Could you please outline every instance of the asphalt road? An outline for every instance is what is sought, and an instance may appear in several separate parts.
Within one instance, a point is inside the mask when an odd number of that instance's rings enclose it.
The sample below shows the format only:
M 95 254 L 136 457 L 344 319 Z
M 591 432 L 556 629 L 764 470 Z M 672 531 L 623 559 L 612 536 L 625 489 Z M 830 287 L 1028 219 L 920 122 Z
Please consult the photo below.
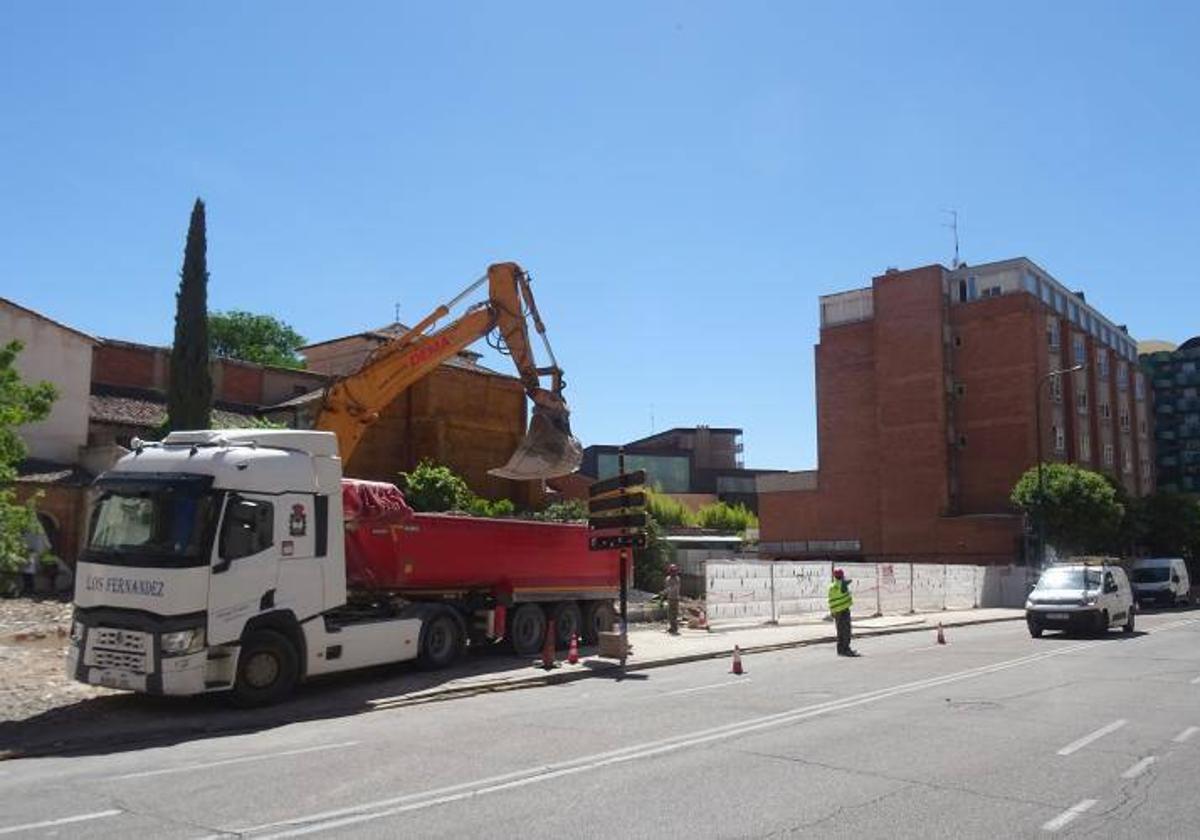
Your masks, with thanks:
M 301 723 L 258 732 L 70 758 L 31 758 L 0 763 L 0 838 L 47 837 L 484 837 L 851 837 L 926 838 L 1082 836 L 1161 838 L 1200 838 L 1200 611 L 1141 616 L 1136 636 L 1030 639 L 1020 622 L 958 629 L 942 647 L 927 633 L 861 640 L 862 659 L 840 660 L 827 645 L 746 657 L 746 674 L 734 677 L 725 659 L 527 690 Z

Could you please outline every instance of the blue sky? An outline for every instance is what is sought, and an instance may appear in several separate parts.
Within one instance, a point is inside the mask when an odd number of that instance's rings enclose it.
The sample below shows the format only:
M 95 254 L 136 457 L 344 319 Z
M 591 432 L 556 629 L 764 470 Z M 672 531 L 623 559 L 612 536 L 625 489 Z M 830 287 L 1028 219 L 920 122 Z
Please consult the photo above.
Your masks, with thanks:
M 748 466 L 806 468 L 816 463 L 813 369 L 819 294 L 860 286 L 884 269 L 950 261 L 953 251 L 942 208 L 958 208 L 963 258 L 971 264 L 1026 254 L 1137 336 L 1181 340 L 1200 332 L 1195 247 L 1200 229 L 1200 15 L 1195 4 L 1063 3 L 658 3 L 654 4 L 180 3 L 7 3 L 0 15 L 0 294 L 97 335 L 169 344 L 187 216 L 197 194 L 209 205 L 210 307 L 271 312 L 314 341 L 388 323 L 395 303 L 410 324 L 500 260 L 516 260 L 530 270 L 548 330 L 567 375 L 575 429 L 585 442 L 621 442 L 677 424 L 744 427 Z

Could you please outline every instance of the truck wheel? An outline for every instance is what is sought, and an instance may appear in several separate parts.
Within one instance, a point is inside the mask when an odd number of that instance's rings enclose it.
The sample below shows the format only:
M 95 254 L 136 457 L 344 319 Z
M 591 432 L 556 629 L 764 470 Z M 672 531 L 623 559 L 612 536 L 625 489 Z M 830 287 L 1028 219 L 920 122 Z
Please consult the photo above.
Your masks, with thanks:
M 583 620 L 581 610 L 574 601 L 556 603 L 550 613 L 555 623 L 556 641 L 557 647 L 561 649 L 568 648 L 572 635 L 583 636 L 582 629 Z
M 465 641 L 462 627 L 454 615 L 445 610 L 441 610 L 423 623 L 420 636 L 418 659 L 419 666 L 425 669 L 432 670 L 447 667 L 455 662 L 463 653 Z
M 546 615 L 538 604 L 531 603 L 520 604 L 511 614 L 509 621 L 509 638 L 516 653 L 522 656 L 536 655 L 543 647 L 546 631 Z
M 598 643 L 600 633 L 612 630 L 615 622 L 615 612 L 610 601 L 591 601 L 586 606 L 584 610 L 583 630 L 582 637 L 584 642 L 590 646 Z
M 238 662 L 232 698 L 236 705 L 246 707 L 269 705 L 281 700 L 292 691 L 299 678 L 299 657 L 293 644 L 282 634 L 269 630 L 261 630 L 251 634 L 242 644 Z
M 1129 610 L 1127 620 L 1122 629 L 1125 634 L 1133 634 L 1135 627 L 1135 609 L 1131 606 Z

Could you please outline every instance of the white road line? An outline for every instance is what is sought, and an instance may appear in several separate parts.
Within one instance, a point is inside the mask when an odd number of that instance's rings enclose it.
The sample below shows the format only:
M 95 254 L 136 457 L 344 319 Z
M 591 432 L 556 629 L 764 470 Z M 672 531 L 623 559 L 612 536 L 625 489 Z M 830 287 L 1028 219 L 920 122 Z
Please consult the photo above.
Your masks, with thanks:
M 1200 676 L 1198 676 L 1189 681 L 1193 685 L 1200 684 Z
M 78 815 L 7 827 L 0 828 L 0 835 L 70 824 L 114 816 L 124 813 L 121 809 L 113 809 L 104 811 Z
M 1200 727 L 1193 726 L 1189 726 L 1178 734 L 1172 741 L 1176 743 L 1184 743 L 1190 739 L 1194 735 L 1198 732 L 1200 732 Z
M 1122 779 L 1133 779 L 1140 775 L 1157 759 L 1153 755 L 1140 760 L 1125 771 L 1122 775 Z
M 745 679 L 705 685 L 701 686 L 670 691 L 661 693 L 656 696 L 660 697 L 664 697 L 685 694 L 745 685 L 751 682 L 750 677 Z
M 1078 803 L 1043 825 L 1042 829 L 1049 832 L 1054 832 L 1064 827 L 1097 804 L 1097 800 L 1091 799 L 1085 799 Z
M 1075 652 L 1106 643 L 1098 641 L 1066 647 L 852 696 L 796 708 L 778 713 L 609 751 L 459 784 L 255 826 L 228 829 L 212 837 L 255 834 L 280 829 L 284 830 L 262 836 L 260 840 L 294 837 L 371 821 L 425 808 L 543 782 L 635 760 L 652 757 L 727 738 L 776 727 L 918 691 L 991 674 Z
M 329 750 L 346 748 L 359 745 L 359 741 L 350 741 L 340 743 L 262 754 L 253 755 L 209 762 L 198 763 L 154 770 L 135 772 L 109 778 L 113 780 L 127 780 L 182 772 L 193 771 L 244 763 L 273 759 Z
M 1151 634 L 1169 630 L 1197 623 L 1200 619 L 1187 619 L 1172 622 L 1164 625 L 1157 626 L 1146 631 L 1147 634 Z
M 1092 743 L 1097 740 L 1118 730 L 1127 724 L 1127 719 L 1120 719 L 1109 724 L 1069 744 L 1056 752 L 1060 756 L 1067 756 Z

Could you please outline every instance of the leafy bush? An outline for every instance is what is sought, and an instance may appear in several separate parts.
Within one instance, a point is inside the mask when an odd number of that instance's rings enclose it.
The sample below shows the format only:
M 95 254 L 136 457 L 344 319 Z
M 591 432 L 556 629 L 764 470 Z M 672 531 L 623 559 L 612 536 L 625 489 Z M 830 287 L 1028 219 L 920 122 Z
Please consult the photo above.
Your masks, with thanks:
M 531 514 L 530 518 L 542 521 L 561 522 L 570 522 L 587 521 L 587 506 L 585 501 L 574 499 L 568 499 L 552 503 L 542 510 Z
M 471 501 L 475 498 L 464 480 L 448 467 L 436 464 L 428 460 L 422 460 L 411 473 L 400 472 L 400 486 L 408 503 L 417 512 L 433 512 L 455 510 L 470 510 Z
M 647 513 L 661 526 L 666 529 L 692 526 L 695 522 L 695 515 L 682 503 L 664 494 L 651 490 L 647 490 Z
M 699 526 L 703 528 L 733 533 L 743 533 L 749 528 L 758 528 L 758 520 L 754 513 L 740 503 L 732 505 L 719 501 L 700 508 L 695 517 Z

